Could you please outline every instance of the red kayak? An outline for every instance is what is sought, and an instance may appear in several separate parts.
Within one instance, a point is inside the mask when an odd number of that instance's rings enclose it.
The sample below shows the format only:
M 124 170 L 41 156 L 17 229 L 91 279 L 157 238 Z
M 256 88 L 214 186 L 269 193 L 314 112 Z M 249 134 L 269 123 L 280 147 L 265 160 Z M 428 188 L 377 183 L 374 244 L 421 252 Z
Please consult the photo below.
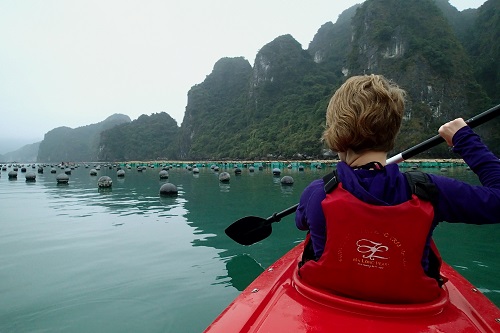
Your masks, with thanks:
M 487 298 L 464 278 L 444 262 L 440 273 L 449 280 L 445 283 L 441 297 L 431 303 L 406 305 L 388 305 L 354 300 L 329 294 L 302 283 L 297 277 L 297 269 L 304 244 L 299 244 L 266 270 L 245 289 L 215 320 L 205 331 L 206 333 L 265 332 L 284 332 L 288 333 L 299 332 L 419 332 L 500 332 L 500 310 Z

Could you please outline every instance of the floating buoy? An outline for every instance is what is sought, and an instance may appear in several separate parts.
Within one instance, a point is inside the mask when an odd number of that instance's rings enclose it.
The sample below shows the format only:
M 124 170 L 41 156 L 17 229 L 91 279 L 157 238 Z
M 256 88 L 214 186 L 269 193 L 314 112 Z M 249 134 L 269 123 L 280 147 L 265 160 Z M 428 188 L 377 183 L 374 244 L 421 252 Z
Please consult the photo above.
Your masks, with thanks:
M 56 180 L 58 184 L 68 184 L 69 180 L 69 176 L 67 174 L 63 173 L 62 173 L 58 175 L 57 174 Z
M 230 180 L 230 174 L 227 172 L 223 172 L 219 174 L 219 181 L 225 183 L 229 182 Z
M 278 177 L 281 173 L 281 170 L 278 168 L 274 168 L 272 171 L 273 175 L 278 175 Z
M 304 166 L 300 165 L 298 168 L 299 171 L 304 171 Z
M 112 185 L 112 179 L 108 176 L 101 176 L 98 180 L 98 187 L 101 188 L 110 188 Z
M 92 176 L 96 176 L 97 174 L 97 170 L 93 168 L 92 168 L 89 173 L 91 177 Z
M 440 171 L 443 172 L 447 172 L 448 171 L 447 168 L 441 168 Z
M 21 170 L 22 173 L 26 172 L 26 167 L 22 167 Z
M 254 172 L 255 171 L 255 167 L 253 166 L 251 166 L 248 168 L 249 172 Z
M 44 169 L 41 167 L 39 167 L 37 171 L 39 174 L 43 174 Z
M 71 173 L 71 169 L 70 168 L 66 168 L 64 172 L 66 173 L 64 174 L 70 175 Z
M 125 177 L 125 171 L 123 169 L 119 169 L 118 171 L 117 169 L 117 177 Z
M 284 176 L 280 181 L 282 185 L 293 185 L 294 181 L 294 179 L 290 176 Z
M 159 173 L 159 178 L 162 179 L 168 179 L 169 176 L 168 171 L 164 170 L 161 170 Z
M 175 196 L 178 194 L 178 190 L 176 186 L 174 184 L 170 183 L 166 183 L 162 185 L 159 192 L 160 194 L 160 196 Z
M 234 170 L 234 172 L 236 175 L 240 175 L 242 172 L 243 171 L 239 168 L 237 166 Z
M 51 171 L 50 172 L 54 174 L 55 173 L 58 171 L 54 168 L 51 168 Z
M 196 168 L 193 168 L 192 172 L 195 174 L 198 174 L 200 171 L 198 167 L 194 167 Z
M 33 172 L 27 172 L 25 176 L 26 180 L 26 182 L 32 182 L 36 181 L 36 174 Z
M 13 171 L 9 171 L 8 176 L 9 179 L 17 179 L 17 171 L 11 170 Z
M 216 172 L 218 172 L 220 170 L 218 166 L 215 166 L 213 170 Z

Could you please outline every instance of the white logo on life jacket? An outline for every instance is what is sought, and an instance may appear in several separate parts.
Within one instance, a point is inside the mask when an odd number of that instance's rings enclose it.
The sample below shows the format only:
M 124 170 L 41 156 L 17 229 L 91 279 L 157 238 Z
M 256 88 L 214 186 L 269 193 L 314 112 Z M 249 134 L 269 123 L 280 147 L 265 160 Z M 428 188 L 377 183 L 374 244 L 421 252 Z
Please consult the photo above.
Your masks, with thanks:
M 388 251 L 388 247 L 379 243 L 366 239 L 361 239 L 356 242 L 358 252 L 364 254 L 362 258 L 373 260 L 376 258 L 379 259 L 388 259 L 387 257 L 383 257 L 375 254 L 382 252 L 386 252 Z

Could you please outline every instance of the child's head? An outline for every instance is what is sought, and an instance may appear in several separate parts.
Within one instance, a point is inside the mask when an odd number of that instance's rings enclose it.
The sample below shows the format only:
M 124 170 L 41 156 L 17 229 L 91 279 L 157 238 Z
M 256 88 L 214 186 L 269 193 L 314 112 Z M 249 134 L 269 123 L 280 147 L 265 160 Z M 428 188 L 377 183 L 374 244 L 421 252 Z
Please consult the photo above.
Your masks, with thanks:
M 395 140 L 400 128 L 404 110 L 404 103 L 405 91 L 381 76 L 382 75 L 371 75 L 355 76 L 350 78 L 335 92 L 328 105 L 326 116 L 326 129 L 323 134 L 323 138 L 331 150 L 338 152 L 345 152 L 350 149 L 357 153 L 367 150 L 387 152 L 393 149 Z

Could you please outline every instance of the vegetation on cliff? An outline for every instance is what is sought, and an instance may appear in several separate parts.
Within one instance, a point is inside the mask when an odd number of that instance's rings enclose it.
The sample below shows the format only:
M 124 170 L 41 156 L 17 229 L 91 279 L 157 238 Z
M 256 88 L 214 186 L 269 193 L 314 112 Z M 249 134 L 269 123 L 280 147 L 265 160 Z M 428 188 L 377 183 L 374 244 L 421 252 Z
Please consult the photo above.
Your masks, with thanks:
M 395 81 L 408 92 L 407 106 L 401 133 L 394 154 L 434 135 L 442 123 L 457 117 L 468 118 L 499 103 L 500 49 L 497 42 L 500 29 L 498 0 L 487 0 L 480 9 L 460 12 L 450 5 L 447 0 L 367 0 L 344 11 L 335 23 L 328 22 L 321 26 L 306 50 L 290 35 L 280 36 L 262 47 L 256 56 L 253 66 L 242 57 L 220 59 L 205 80 L 190 89 L 183 121 L 180 127 L 165 112 L 149 115 L 143 115 L 136 120 L 94 131 L 92 136 L 77 129 L 59 128 L 48 133 L 40 146 L 38 161 L 87 160 L 217 159 L 297 159 L 322 157 L 325 151 L 320 139 L 323 128 L 325 111 L 329 98 L 348 76 L 360 74 L 381 74 Z M 481 126 L 480 132 L 494 152 L 500 153 L 500 119 Z M 441 145 L 420 157 L 452 157 L 446 146 Z

